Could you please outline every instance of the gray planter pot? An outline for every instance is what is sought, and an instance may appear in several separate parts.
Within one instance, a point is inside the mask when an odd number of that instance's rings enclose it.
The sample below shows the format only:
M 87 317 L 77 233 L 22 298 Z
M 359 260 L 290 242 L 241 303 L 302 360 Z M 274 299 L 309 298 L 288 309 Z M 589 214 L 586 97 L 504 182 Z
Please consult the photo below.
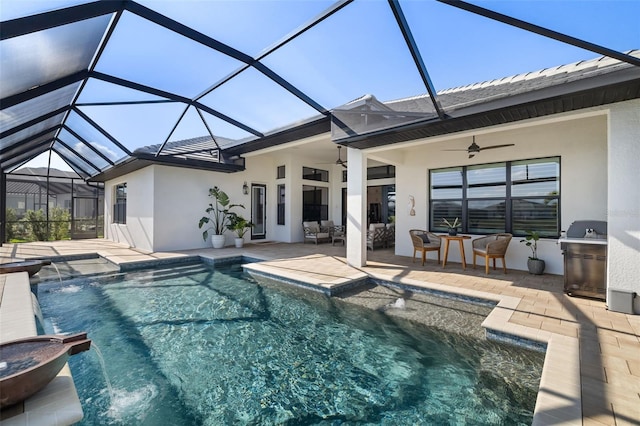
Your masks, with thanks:
M 529 258 L 527 262 L 529 273 L 536 275 L 542 275 L 544 271 L 545 267 L 545 261 L 540 259 L 533 259 Z

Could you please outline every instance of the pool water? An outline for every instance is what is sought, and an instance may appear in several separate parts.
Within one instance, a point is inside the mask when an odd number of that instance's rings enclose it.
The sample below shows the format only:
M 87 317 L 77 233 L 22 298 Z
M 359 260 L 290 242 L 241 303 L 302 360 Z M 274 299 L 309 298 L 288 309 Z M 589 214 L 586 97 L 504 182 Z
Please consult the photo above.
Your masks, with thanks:
M 103 356 L 106 375 L 94 349 L 71 357 L 69 361 L 85 415 L 81 425 L 225 425 L 238 424 L 333 425 L 337 424 L 406 425 L 429 424 L 519 425 L 530 424 L 544 355 L 427 326 L 288 285 L 259 284 L 243 275 L 241 265 L 216 266 L 193 264 L 103 277 L 82 278 L 39 284 L 38 296 L 48 333 L 86 331 Z

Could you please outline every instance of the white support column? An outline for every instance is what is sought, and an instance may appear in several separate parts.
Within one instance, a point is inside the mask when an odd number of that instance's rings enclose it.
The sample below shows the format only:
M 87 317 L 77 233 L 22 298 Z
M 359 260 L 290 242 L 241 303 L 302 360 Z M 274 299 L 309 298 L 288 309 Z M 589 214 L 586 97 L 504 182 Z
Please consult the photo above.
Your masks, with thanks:
M 640 192 L 638 188 L 638 161 L 640 154 L 640 99 L 612 105 L 610 109 L 608 132 L 608 224 L 607 289 L 613 289 L 640 293 Z M 634 299 L 634 314 L 640 314 L 640 295 Z
M 367 157 L 360 149 L 348 148 L 347 193 L 347 244 L 346 256 L 348 264 L 355 267 L 366 266 L 366 229 L 367 219 L 366 215 L 367 179 Z

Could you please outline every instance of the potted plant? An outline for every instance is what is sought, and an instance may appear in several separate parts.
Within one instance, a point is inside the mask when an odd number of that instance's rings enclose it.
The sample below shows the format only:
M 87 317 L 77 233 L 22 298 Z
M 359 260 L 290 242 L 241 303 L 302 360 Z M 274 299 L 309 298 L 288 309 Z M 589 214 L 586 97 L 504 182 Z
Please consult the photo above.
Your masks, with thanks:
M 231 208 L 238 207 L 244 208 L 244 206 L 239 204 L 231 204 L 227 194 L 216 186 L 209 189 L 209 196 L 215 199 L 205 210 L 207 215 L 202 217 L 199 222 L 199 228 L 201 229 L 206 225 L 210 225 L 203 230 L 203 239 L 206 241 L 209 235 L 211 235 L 213 248 L 223 248 L 225 239 L 223 234 L 229 227 L 229 217 L 232 213 Z
M 534 231 L 529 231 L 524 240 L 520 240 L 521 243 L 525 243 L 525 245 L 531 249 L 532 255 L 528 257 L 527 264 L 529 273 L 536 275 L 542 275 L 544 271 L 545 267 L 545 262 L 537 257 L 537 243 L 540 238 L 539 232 Z
M 456 236 L 457 234 L 457 229 L 460 225 L 459 219 L 457 216 L 453 222 L 448 221 L 446 218 L 442 218 L 442 222 L 448 227 L 448 234 L 451 236 Z
M 237 214 L 232 212 L 229 216 L 229 229 L 236 233 L 235 244 L 236 248 L 242 248 L 244 241 L 244 236 L 248 230 L 252 228 L 255 225 L 241 216 Z

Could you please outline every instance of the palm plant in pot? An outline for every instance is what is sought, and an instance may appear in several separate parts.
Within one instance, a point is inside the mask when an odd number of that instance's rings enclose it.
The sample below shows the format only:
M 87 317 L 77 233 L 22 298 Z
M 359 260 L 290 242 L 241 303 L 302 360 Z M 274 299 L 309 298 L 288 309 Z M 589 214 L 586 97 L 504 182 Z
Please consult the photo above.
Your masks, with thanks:
M 236 247 L 239 248 L 243 247 L 244 240 L 244 236 L 254 225 L 252 222 L 248 221 L 243 217 L 233 212 L 231 212 L 229 216 L 229 229 L 236 233 L 235 244 Z
M 457 235 L 457 231 L 460 226 L 459 218 L 457 216 L 453 222 L 451 222 L 445 218 L 442 218 L 442 222 L 448 229 L 448 234 L 451 236 L 455 236 Z
M 531 249 L 532 255 L 528 257 L 527 264 L 529 273 L 536 275 L 542 275 L 544 271 L 545 267 L 545 261 L 537 257 L 537 243 L 540 238 L 539 232 L 534 231 L 529 231 L 524 240 L 520 240 L 521 243 L 525 243 L 525 245 Z
M 205 210 L 207 215 L 203 216 L 200 220 L 198 225 L 200 229 L 207 225 L 203 232 L 203 239 L 206 241 L 209 235 L 211 235 L 213 248 L 223 248 L 225 240 L 224 232 L 229 229 L 229 218 L 232 214 L 231 209 L 235 207 L 245 208 L 239 204 L 231 204 L 230 200 L 227 194 L 216 186 L 213 187 L 209 189 L 209 196 L 215 199 Z

